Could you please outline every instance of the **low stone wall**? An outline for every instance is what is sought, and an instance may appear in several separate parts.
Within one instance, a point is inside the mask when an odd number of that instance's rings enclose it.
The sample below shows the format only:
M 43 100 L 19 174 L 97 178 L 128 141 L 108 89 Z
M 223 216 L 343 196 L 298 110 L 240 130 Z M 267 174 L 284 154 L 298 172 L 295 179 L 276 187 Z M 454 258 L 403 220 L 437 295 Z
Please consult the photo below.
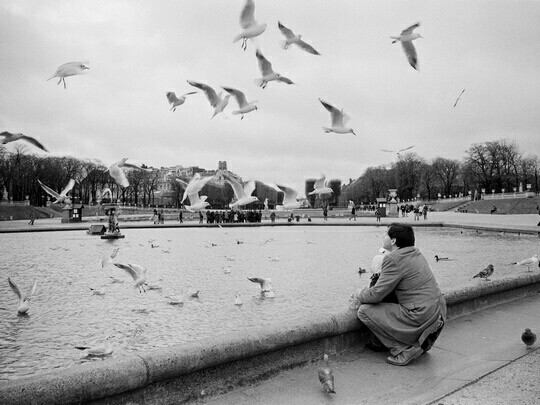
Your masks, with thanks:
M 296 324 L 280 323 L 270 327 L 248 332 L 234 333 L 197 342 L 134 354 L 126 354 L 118 358 L 78 365 L 67 369 L 37 375 L 0 384 L 0 404 L 61 404 L 80 403 L 111 404 L 140 403 L 167 404 L 194 401 L 202 397 L 227 391 L 232 387 L 246 385 L 268 377 L 280 371 L 320 359 L 325 352 L 331 354 L 366 343 L 367 329 L 357 320 L 355 311 L 345 310 L 334 315 L 315 317 Z M 540 274 L 531 273 L 500 280 L 480 282 L 473 287 L 445 292 L 450 319 L 484 308 L 520 298 L 529 295 L 540 293 Z

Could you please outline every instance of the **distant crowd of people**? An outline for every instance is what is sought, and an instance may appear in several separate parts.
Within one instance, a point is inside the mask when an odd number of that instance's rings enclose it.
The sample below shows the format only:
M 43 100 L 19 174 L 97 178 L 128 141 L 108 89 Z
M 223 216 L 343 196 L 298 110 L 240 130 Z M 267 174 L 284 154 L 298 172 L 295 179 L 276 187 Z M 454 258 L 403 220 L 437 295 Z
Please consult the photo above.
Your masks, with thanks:
M 262 214 L 261 210 L 252 210 L 248 211 L 236 210 L 230 209 L 232 210 L 219 210 L 215 211 L 207 210 L 206 213 L 206 223 L 241 223 L 248 222 L 250 223 L 261 222 L 262 218 Z M 204 217 L 202 212 L 199 212 L 200 223 L 204 223 Z
M 398 206 L 398 216 L 401 211 L 401 217 L 408 217 L 411 212 L 414 216 L 414 221 L 420 220 L 420 217 L 423 216 L 424 220 L 427 220 L 428 207 L 426 204 L 417 206 L 413 204 L 402 204 Z

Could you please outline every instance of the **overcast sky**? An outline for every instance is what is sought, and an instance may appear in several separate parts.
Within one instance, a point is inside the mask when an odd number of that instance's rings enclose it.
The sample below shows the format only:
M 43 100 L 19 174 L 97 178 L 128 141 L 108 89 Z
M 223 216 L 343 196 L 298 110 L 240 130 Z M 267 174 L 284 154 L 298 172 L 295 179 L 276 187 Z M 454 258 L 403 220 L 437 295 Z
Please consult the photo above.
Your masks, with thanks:
M 321 175 L 344 181 L 360 176 L 367 167 L 392 163 L 396 155 L 380 151 L 416 145 L 413 150 L 428 160 L 438 156 L 461 160 L 470 144 L 505 138 L 515 140 L 524 153 L 540 153 L 540 23 L 540 1 L 424 1 L 256 0 L 255 19 L 268 24 L 267 30 L 244 50 L 231 40 L 240 32 L 239 17 L 245 0 L 141 1 L 50 1 L 0 0 L 0 131 L 22 132 L 39 140 L 53 153 L 85 158 L 98 158 L 107 165 L 124 157 L 156 167 L 179 165 L 216 169 L 219 160 L 227 160 L 228 168 L 246 180 L 255 179 L 290 184 L 303 194 L 304 179 Z M 226 119 L 218 116 L 211 120 L 212 109 L 202 93 L 192 96 L 174 112 L 170 112 L 165 93 L 172 90 L 178 95 L 195 90 L 185 80 L 203 81 L 218 90 L 220 85 L 242 89 L 249 100 L 259 100 L 259 110 L 246 115 L 243 121 L 229 113 L 237 106 L 231 98 Z M 399 44 L 392 44 L 389 37 L 420 20 L 422 25 L 417 31 L 424 37 L 415 41 L 421 72 L 415 71 L 408 63 Z M 319 97 L 345 110 L 357 135 L 325 134 L 321 128 L 330 124 L 330 115 L 318 101 Z M 263 90 L 253 82 L 260 76 L 254 50 L 258 45 L 275 70 L 292 79 L 295 85 L 272 82 Z M 295 47 L 282 50 L 278 20 L 300 35 L 323 55 L 316 57 Z M 49 78 L 63 62 L 89 61 L 88 74 L 66 78 L 67 90 Z M 465 92 L 455 109 L 453 103 L 465 87 Z

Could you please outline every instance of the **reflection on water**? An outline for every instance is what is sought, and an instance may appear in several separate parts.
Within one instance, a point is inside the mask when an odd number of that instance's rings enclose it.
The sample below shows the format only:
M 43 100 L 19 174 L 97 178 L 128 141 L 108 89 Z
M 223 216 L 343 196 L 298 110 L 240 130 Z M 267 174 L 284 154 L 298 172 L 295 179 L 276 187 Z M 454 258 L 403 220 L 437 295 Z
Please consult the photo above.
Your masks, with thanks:
M 107 361 L 81 359 L 81 353 L 73 347 L 108 342 L 115 348 L 114 357 L 125 353 L 178 344 L 280 322 L 293 322 L 309 315 L 333 313 L 348 307 L 348 298 L 354 289 L 368 285 L 370 273 L 358 276 L 358 265 L 368 268 L 382 241 L 383 227 L 297 227 L 224 228 L 125 229 L 126 238 L 111 242 L 87 235 L 83 231 L 9 234 L 2 235 L 0 274 L 0 319 L 0 380 L 12 379 L 53 368 L 65 368 L 83 361 Z M 491 262 L 496 270 L 491 280 L 528 270 L 507 265 L 537 253 L 538 238 L 530 236 L 504 235 L 438 228 L 417 228 L 416 244 L 428 259 L 443 291 L 482 282 L 471 277 Z M 122 270 L 112 265 L 101 268 L 103 255 L 111 253 L 116 246 L 120 248 L 114 261 L 141 265 L 147 269 L 147 283 L 157 288 L 141 294 L 133 287 L 133 280 Z M 8 287 L 7 276 L 12 277 L 22 290 L 27 291 L 35 278 L 39 281 L 27 316 L 17 316 L 17 298 Z M 262 300 L 259 286 L 249 281 L 246 277 L 271 277 L 276 298 Z M 186 294 L 183 305 L 170 305 L 167 297 Z M 200 289 L 199 298 L 189 298 L 186 293 L 191 289 Z M 435 263 L 434 254 L 457 260 Z M 243 306 L 233 305 L 237 291 L 241 293 Z M 104 290 L 105 295 L 94 295 L 91 288 Z M 113 277 L 124 282 L 114 282 Z

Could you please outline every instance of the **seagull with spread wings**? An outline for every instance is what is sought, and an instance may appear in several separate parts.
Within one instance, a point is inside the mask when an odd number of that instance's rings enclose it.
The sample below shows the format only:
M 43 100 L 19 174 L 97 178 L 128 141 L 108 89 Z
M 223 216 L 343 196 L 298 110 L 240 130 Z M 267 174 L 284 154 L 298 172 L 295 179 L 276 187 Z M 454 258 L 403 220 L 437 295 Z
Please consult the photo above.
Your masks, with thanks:
M 297 201 L 298 191 L 290 187 L 283 185 L 275 184 L 284 194 L 284 196 L 282 204 L 276 206 L 276 209 L 280 211 L 285 210 L 290 210 L 299 208 L 302 204 L 301 202 Z
M 248 103 L 245 94 L 241 91 L 231 87 L 223 87 L 223 89 L 233 96 L 238 103 L 239 109 L 231 112 L 234 115 L 241 115 L 241 119 L 243 119 L 245 114 L 258 109 L 257 105 L 254 104 L 257 103 L 257 99 Z
M 331 127 L 323 127 L 325 133 L 329 133 L 332 132 L 342 134 L 351 133 L 354 135 L 356 135 L 353 129 L 348 127 L 345 127 L 345 123 L 349 120 L 350 117 L 344 113 L 343 109 L 340 110 L 332 105 L 326 102 L 319 98 L 319 100 L 326 109 L 330 112 L 331 116 Z
M 381 151 L 393 153 L 396 153 L 397 156 L 400 157 L 400 153 L 411 149 L 414 148 L 415 145 L 410 146 L 405 148 L 403 148 L 397 151 L 384 149 L 381 149 Z
M 260 71 L 263 77 L 255 80 L 256 84 L 264 89 L 269 81 L 279 81 L 288 84 L 294 84 L 291 80 L 283 76 L 279 73 L 273 71 L 271 63 L 267 60 L 259 49 L 257 49 L 256 54 Z
M 329 195 L 333 193 L 333 191 L 331 188 L 327 187 L 326 180 L 326 176 L 323 174 L 321 174 L 321 178 L 317 180 L 314 184 L 314 190 L 307 194 L 312 195 L 319 195 L 317 196 Z
M 23 134 L 21 133 L 12 133 L 5 131 L 1 133 L 0 132 L 0 136 L 4 137 L 4 138 L 0 144 L 5 144 L 19 140 L 21 140 L 31 144 L 41 149 L 46 152 L 48 152 L 48 150 L 38 141 L 34 138 Z
M 140 266 L 135 264 L 112 263 L 117 267 L 124 270 L 128 274 L 133 278 L 134 282 L 134 288 L 137 288 L 141 292 L 146 292 L 145 286 L 146 278 L 146 270 Z
M 458 102 L 460 99 L 462 95 L 465 91 L 465 89 L 463 89 L 456 100 L 453 106 L 455 108 L 457 106 Z
M 82 74 L 89 69 L 88 62 L 69 62 L 60 66 L 55 73 L 50 77 L 46 80 L 50 80 L 56 77 L 60 78 L 57 84 L 63 82 L 65 90 L 66 88 L 65 78 L 70 76 Z
M 58 193 L 49 187 L 44 184 L 38 179 L 39 184 L 45 192 L 55 199 L 52 204 L 64 202 L 69 205 L 71 199 L 67 195 L 73 188 L 76 182 L 74 179 L 70 179 L 68 183 L 64 189 L 59 193 Z
M 192 178 L 189 183 L 187 183 L 179 178 L 175 180 L 184 188 L 184 192 L 183 197 L 181 203 L 189 196 L 198 193 L 208 182 L 214 178 L 214 176 L 209 176 L 201 177 L 200 173 L 196 173 Z
M 114 163 L 108 167 L 105 171 L 109 171 L 110 175 L 114 180 L 117 185 L 123 188 L 129 187 L 129 182 L 127 178 L 125 173 L 122 168 L 125 167 L 133 169 L 142 170 L 147 172 L 151 172 L 153 170 L 149 168 L 144 168 L 137 164 L 133 163 L 129 163 L 126 161 L 130 158 L 124 158 L 119 161 Z
M 218 114 L 222 112 L 228 104 L 230 96 L 230 94 L 227 94 L 222 98 L 221 92 L 219 96 L 214 89 L 210 86 L 203 83 L 187 80 L 189 84 L 202 90 L 205 94 L 210 104 L 214 109 L 213 115 L 212 115 L 211 119 L 215 117 Z
M 261 295 L 267 298 L 271 298 L 275 297 L 275 295 L 274 290 L 272 286 L 272 282 L 271 278 L 253 277 L 248 277 L 249 280 L 254 283 L 258 283 L 260 285 L 261 291 Z
M 400 36 L 396 37 L 390 37 L 393 39 L 392 43 L 401 42 L 402 47 L 405 54 L 409 63 L 415 70 L 419 70 L 418 63 L 418 58 L 416 50 L 414 45 L 412 41 L 419 38 L 423 38 L 421 35 L 413 31 L 420 26 L 420 22 L 412 25 L 401 32 Z
M 255 4 L 253 0 L 246 0 L 245 4 L 242 10 L 240 17 L 240 25 L 243 31 L 234 38 L 233 42 L 236 42 L 242 39 L 242 43 L 241 46 L 244 51 L 247 49 L 247 40 L 252 39 L 262 34 L 266 29 L 267 25 L 266 23 L 258 24 L 254 17 Z
M 8 282 L 11 289 L 16 294 L 19 299 L 18 308 L 17 310 L 19 314 L 23 315 L 27 313 L 29 309 L 29 302 L 36 289 L 37 283 L 37 279 L 33 284 L 26 295 L 23 295 L 18 286 L 12 281 L 10 277 L 8 277 Z
M 314 55 L 319 55 L 321 54 L 310 45 L 305 42 L 301 39 L 302 35 L 295 35 L 293 31 L 285 26 L 280 22 L 278 20 L 278 27 L 281 32 L 286 38 L 282 43 L 282 47 L 286 50 L 292 44 L 297 46 L 307 52 Z
M 177 106 L 183 105 L 188 95 L 196 94 L 198 92 L 190 92 L 186 93 L 179 97 L 176 96 L 175 92 L 168 92 L 167 91 L 166 96 L 170 105 L 171 105 L 170 111 L 175 111 Z
M 230 208 L 238 207 L 246 205 L 259 200 L 257 197 L 251 195 L 255 189 L 256 185 L 254 180 L 250 180 L 244 185 L 239 181 L 226 172 L 223 172 L 223 176 L 226 182 L 230 184 L 233 190 L 236 200 L 234 203 L 229 204 Z

